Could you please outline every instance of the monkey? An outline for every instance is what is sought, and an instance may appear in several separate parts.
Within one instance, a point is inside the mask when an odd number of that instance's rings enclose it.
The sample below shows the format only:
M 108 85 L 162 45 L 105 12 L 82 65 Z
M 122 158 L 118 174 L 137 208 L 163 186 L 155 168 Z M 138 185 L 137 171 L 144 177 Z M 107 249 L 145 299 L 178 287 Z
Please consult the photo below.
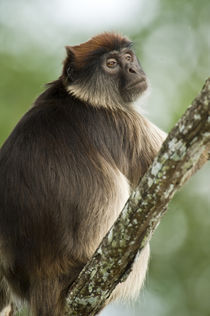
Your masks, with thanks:
M 32 106 L 20 120 L 3 145 L 0 150 L 0 310 L 17 299 L 28 304 L 32 316 L 60 316 L 64 314 L 66 297 L 70 287 L 77 277 L 119 215 L 131 192 L 137 185 L 157 154 L 166 136 L 163 132 L 135 109 L 134 102 L 148 90 L 148 79 L 134 51 L 132 41 L 125 36 L 115 33 L 102 33 L 79 45 L 66 47 L 66 55 L 61 74 L 58 79 L 48 84 L 46 89 L 35 101 Z M 137 296 L 145 278 L 150 252 L 148 243 L 142 251 L 126 281 L 117 285 L 109 300 L 133 298 Z

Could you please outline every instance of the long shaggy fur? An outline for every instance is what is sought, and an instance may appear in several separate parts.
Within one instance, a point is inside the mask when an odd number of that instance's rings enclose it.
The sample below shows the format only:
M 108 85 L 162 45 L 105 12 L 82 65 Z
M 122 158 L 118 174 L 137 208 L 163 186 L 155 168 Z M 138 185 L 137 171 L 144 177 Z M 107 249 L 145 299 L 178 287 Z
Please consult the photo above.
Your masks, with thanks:
M 118 35 L 103 34 L 82 45 L 72 48 L 64 64 L 63 74 L 58 80 L 50 84 L 46 91 L 38 97 L 33 106 L 23 117 L 17 125 L 0 150 L 0 280 L 4 280 L 12 292 L 20 298 L 27 301 L 34 316 L 63 316 L 66 295 L 70 286 L 88 260 L 93 254 L 103 237 L 117 218 L 129 195 L 131 189 L 136 186 L 156 155 L 165 135 L 131 107 L 124 107 L 124 103 L 119 106 L 120 95 L 114 109 L 107 103 L 115 92 L 110 88 L 107 75 L 103 84 L 111 90 L 103 89 L 102 98 L 108 97 L 98 106 L 101 91 L 92 77 L 89 88 L 84 84 L 84 94 L 97 89 L 93 105 L 90 99 L 80 98 L 81 91 L 76 94 L 69 92 L 74 81 L 67 76 L 67 66 L 73 67 L 77 84 L 86 80 L 86 68 L 89 62 L 99 78 L 101 74 L 98 67 L 98 59 L 104 51 L 123 49 L 131 44 L 128 40 Z M 126 282 L 118 286 L 112 295 L 112 299 L 119 297 L 134 297 L 138 292 L 145 276 L 149 253 L 149 244 L 144 250 L 135 264 L 131 274 Z M 0 308 L 9 303 L 9 297 L 0 282 Z

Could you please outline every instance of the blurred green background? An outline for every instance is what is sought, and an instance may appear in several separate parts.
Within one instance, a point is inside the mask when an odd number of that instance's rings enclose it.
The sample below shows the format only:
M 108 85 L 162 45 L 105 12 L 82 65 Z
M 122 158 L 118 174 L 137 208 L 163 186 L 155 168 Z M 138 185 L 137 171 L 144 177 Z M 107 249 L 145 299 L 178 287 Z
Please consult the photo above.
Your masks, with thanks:
M 26 0 L 0 0 L 0 145 L 3 143 L 17 122 L 44 88 L 44 84 L 59 76 L 65 54 L 64 46 L 77 44 L 102 31 L 113 30 L 126 34 L 136 42 L 135 50 L 150 80 L 152 88 L 150 96 L 141 102 L 146 116 L 164 130 L 169 131 L 200 90 L 210 71 L 210 0 L 195 1 L 170 0 L 97 0 L 52 0 L 38 1 Z M 103 311 L 102 316 L 154 316 L 205 316 L 210 315 L 210 163 L 207 163 L 201 171 L 195 175 L 175 197 L 170 205 L 169 210 L 161 222 L 152 239 L 151 261 L 146 283 L 137 302 L 124 305 L 116 304 L 109 306 Z

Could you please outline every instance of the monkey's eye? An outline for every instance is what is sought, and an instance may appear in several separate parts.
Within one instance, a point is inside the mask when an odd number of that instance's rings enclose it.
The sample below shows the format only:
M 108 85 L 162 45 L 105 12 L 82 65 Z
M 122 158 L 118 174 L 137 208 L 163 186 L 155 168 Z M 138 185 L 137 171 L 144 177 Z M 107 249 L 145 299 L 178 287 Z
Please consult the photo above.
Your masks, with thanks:
M 133 61 L 133 58 L 131 54 L 127 53 L 125 55 L 125 59 L 128 61 Z
M 118 63 L 116 59 L 114 58 L 108 58 L 106 62 L 107 67 L 110 68 L 115 68 L 116 67 Z

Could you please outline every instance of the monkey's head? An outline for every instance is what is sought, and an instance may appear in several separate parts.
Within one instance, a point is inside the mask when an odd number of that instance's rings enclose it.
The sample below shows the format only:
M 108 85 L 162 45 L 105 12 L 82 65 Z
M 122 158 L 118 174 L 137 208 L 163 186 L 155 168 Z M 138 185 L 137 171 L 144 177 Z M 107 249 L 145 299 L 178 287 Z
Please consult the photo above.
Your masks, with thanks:
M 67 56 L 64 62 L 63 74 L 62 77 L 67 90 L 70 93 L 81 100 L 97 107 L 103 106 L 107 108 L 127 107 L 137 99 L 147 88 L 147 83 L 146 76 L 132 48 L 132 42 L 125 37 L 112 33 L 104 33 L 94 37 L 88 41 L 78 46 L 66 46 Z

